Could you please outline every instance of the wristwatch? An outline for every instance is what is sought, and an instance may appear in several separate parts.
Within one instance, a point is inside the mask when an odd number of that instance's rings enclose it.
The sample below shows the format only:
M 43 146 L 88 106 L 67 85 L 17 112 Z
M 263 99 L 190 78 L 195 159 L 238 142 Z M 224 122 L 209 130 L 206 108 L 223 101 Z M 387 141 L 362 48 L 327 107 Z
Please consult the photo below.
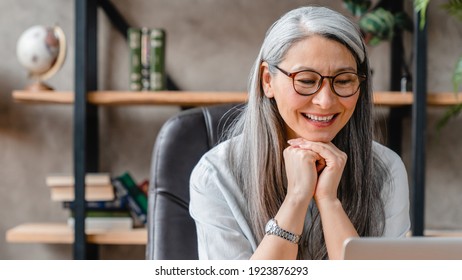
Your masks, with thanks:
M 278 226 L 277 222 L 274 218 L 269 220 L 265 227 L 265 233 L 268 235 L 273 235 L 278 236 L 295 244 L 298 244 L 300 240 L 301 236 L 290 232 L 283 229 Z

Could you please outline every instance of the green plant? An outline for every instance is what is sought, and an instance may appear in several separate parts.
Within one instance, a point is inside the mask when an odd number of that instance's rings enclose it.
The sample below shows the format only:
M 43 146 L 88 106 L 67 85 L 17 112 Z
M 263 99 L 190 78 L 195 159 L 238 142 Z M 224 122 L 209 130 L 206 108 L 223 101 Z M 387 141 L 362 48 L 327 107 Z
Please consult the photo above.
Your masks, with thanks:
M 449 121 L 449 120 L 458 115 L 462 112 L 462 103 L 459 103 L 450 107 L 444 114 L 442 118 L 437 122 L 437 130 L 440 131 Z M 452 16 L 461 21 L 462 21 L 462 0 L 449 0 L 448 2 L 440 6 L 444 9 Z M 457 95 L 462 82 L 462 55 L 457 60 L 452 76 L 452 84 L 454 93 Z M 414 0 L 414 8 L 416 12 L 421 12 L 421 20 L 420 25 L 421 29 L 425 25 L 426 11 L 431 0 Z
M 412 21 L 406 13 L 402 12 L 392 12 L 388 7 L 392 1 L 380 0 L 374 6 L 371 0 L 343 0 L 344 4 L 347 10 L 351 12 L 353 16 L 357 18 L 359 26 L 364 35 L 365 40 L 368 45 L 374 46 L 383 41 L 390 40 L 393 36 L 394 32 L 396 28 L 407 30 L 412 32 Z

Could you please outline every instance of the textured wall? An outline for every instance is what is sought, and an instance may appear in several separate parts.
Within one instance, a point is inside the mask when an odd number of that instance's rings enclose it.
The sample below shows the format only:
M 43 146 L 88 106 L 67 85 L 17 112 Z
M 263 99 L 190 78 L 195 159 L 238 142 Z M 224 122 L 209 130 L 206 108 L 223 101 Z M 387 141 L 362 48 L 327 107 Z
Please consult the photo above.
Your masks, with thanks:
M 24 88 L 27 83 L 25 70 L 20 67 L 15 55 L 16 40 L 25 29 L 36 24 L 48 25 L 59 24 L 67 35 L 69 50 L 64 68 L 48 82 L 59 90 L 73 90 L 74 78 L 74 0 L 2 0 L 0 10 L 4 11 L 0 20 L 0 126 L 0 238 L 0 259 L 67 259 L 72 257 L 71 245 L 9 244 L 5 242 L 5 230 L 21 223 L 30 222 L 63 222 L 68 215 L 58 203 L 50 201 L 49 191 L 45 185 L 45 175 L 56 172 L 72 172 L 72 139 L 73 111 L 70 105 L 31 105 L 14 103 L 11 98 L 11 90 Z M 190 90 L 245 90 L 249 71 L 266 30 L 272 22 L 289 9 L 311 3 L 321 3 L 342 10 L 341 1 L 215 0 L 131 0 L 112 0 L 132 26 L 163 27 L 167 32 L 167 70 L 182 89 Z M 116 175 L 129 170 L 138 181 L 148 177 L 151 152 L 158 131 L 165 120 L 180 110 L 176 107 L 146 106 L 106 107 L 100 109 L 101 157 L 100 169 Z M 430 227 L 462 228 L 462 210 L 459 205 L 462 200 L 461 176 L 457 165 L 462 151 L 460 118 L 450 122 L 454 129 L 446 128 L 437 140 L 434 122 L 441 116 L 443 109 L 431 109 L 428 114 L 429 124 L 427 130 L 427 190 L 426 223 Z M 429 47 L 429 75 L 428 86 L 430 91 L 450 91 L 450 75 L 456 57 L 461 54 L 462 24 L 446 16 L 438 7 L 439 0 L 434 0 L 430 12 Z M 123 38 L 109 24 L 105 15 L 99 13 L 99 88 L 121 90 L 128 88 L 128 50 Z M 388 43 L 369 50 L 374 71 L 375 90 L 388 89 Z M 144 259 L 144 246 L 102 246 L 101 257 L 109 259 Z M 410 121 L 406 119 L 403 143 L 404 149 L 403 158 L 411 171 Z M 413 38 L 407 34 L 408 42 Z

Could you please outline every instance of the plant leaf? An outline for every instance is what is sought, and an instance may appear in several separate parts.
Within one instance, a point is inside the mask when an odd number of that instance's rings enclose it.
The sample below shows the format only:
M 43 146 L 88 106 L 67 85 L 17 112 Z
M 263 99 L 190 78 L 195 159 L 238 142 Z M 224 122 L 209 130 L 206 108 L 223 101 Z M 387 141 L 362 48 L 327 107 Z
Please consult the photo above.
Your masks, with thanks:
M 423 29 L 425 25 L 426 21 L 426 13 L 430 0 L 414 0 L 414 9 L 416 12 L 420 12 L 420 21 L 419 25 L 420 29 Z
M 395 14 L 394 19 L 395 17 L 395 25 L 404 30 L 406 30 L 410 32 L 413 32 L 413 22 L 411 18 L 407 14 L 403 12 L 398 12 L 400 13 Z
M 448 11 L 449 14 L 455 17 L 460 20 L 462 20 L 462 0 L 450 0 L 448 3 L 441 5 L 442 8 Z
M 462 110 L 462 103 L 459 103 L 448 108 L 445 112 L 443 116 L 437 123 L 436 127 L 438 132 L 440 132 L 443 127 L 453 118 L 460 114 Z M 462 55 L 458 60 L 455 67 L 452 78 L 454 94 L 457 94 L 460 85 L 462 81 Z
M 372 34 L 374 38 L 375 37 L 382 40 L 391 39 L 393 35 L 393 30 L 395 25 L 395 21 L 394 17 L 392 13 L 382 8 L 379 8 L 366 14 L 360 19 L 359 24 L 360 27 L 364 32 Z
M 452 80 L 453 85 L 454 93 L 457 93 L 459 89 L 459 87 L 462 81 L 462 56 L 461 56 L 456 63 L 456 65 L 453 73 Z
M 446 110 L 444 115 L 438 122 L 436 126 L 438 131 L 438 132 L 448 123 L 450 119 L 454 118 L 462 112 L 462 103 L 460 103 L 450 107 L 450 108 Z M 460 20 L 462 20 L 462 0 L 451 0 L 447 3 L 440 6 L 449 12 L 449 14 L 455 17 Z M 462 55 L 457 61 L 455 67 L 452 78 L 453 87 L 454 93 L 456 97 L 460 86 L 462 82 Z
M 382 39 L 375 36 L 373 36 L 369 41 L 369 45 L 372 46 L 377 46 L 382 40 Z
M 455 117 L 461 113 L 462 109 L 462 104 L 460 103 L 447 108 L 449 109 L 447 110 L 446 110 L 442 118 L 437 122 L 436 127 L 438 132 L 438 134 L 445 125 L 449 122 L 449 120 Z
M 366 13 L 370 7 L 373 1 L 369 0 L 344 0 L 344 5 L 348 11 L 349 10 L 355 17 L 360 17 Z

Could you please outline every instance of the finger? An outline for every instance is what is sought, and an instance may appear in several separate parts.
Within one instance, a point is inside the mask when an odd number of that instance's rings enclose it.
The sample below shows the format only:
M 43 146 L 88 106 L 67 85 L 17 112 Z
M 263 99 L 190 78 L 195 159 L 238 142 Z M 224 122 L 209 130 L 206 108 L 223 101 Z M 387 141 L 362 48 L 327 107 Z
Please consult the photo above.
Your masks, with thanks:
M 312 150 L 308 149 L 301 148 L 298 146 L 288 146 L 284 151 L 284 156 L 288 156 L 290 155 L 305 159 L 311 162 L 315 163 L 316 161 L 323 160 L 323 158 L 317 153 Z
M 290 139 L 286 142 L 290 145 L 293 146 L 297 146 L 303 143 L 304 141 L 304 139 L 302 138 L 293 138 L 295 139 Z
M 311 145 L 309 144 L 312 143 L 316 144 L 318 142 L 313 142 L 306 140 L 302 138 L 295 138 L 287 141 L 291 146 L 289 147 L 297 148 L 301 148 L 306 150 L 310 150 L 314 152 L 315 152 L 314 149 L 310 149 Z M 319 159 L 317 159 L 316 165 L 316 169 L 318 173 L 324 169 L 326 165 L 326 163 L 325 159 L 316 152 L 316 154 L 318 154 Z M 322 145 L 329 145 L 325 143 L 319 143 Z M 336 148 L 332 143 L 332 145 L 335 151 Z
M 318 174 L 326 167 L 326 163 L 324 159 L 325 158 L 322 158 L 316 161 L 316 169 L 318 173 Z
M 323 157 L 325 158 L 325 156 L 329 157 L 336 156 L 340 156 L 343 152 L 339 150 L 336 146 L 331 143 L 312 142 L 306 140 L 301 143 L 298 144 L 299 147 L 304 149 L 308 149 L 313 151 L 319 154 Z
M 325 143 L 305 141 L 301 144 L 299 144 L 299 148 L 307 149 L 311 150 L 317 153 L 323 158 L 325 159 L 325 164 L 328 166 L 336 166 L 334 165 L 344 166 L 347 160 L 347 155 L 336 147 L 336 146 L 331 143 Z

